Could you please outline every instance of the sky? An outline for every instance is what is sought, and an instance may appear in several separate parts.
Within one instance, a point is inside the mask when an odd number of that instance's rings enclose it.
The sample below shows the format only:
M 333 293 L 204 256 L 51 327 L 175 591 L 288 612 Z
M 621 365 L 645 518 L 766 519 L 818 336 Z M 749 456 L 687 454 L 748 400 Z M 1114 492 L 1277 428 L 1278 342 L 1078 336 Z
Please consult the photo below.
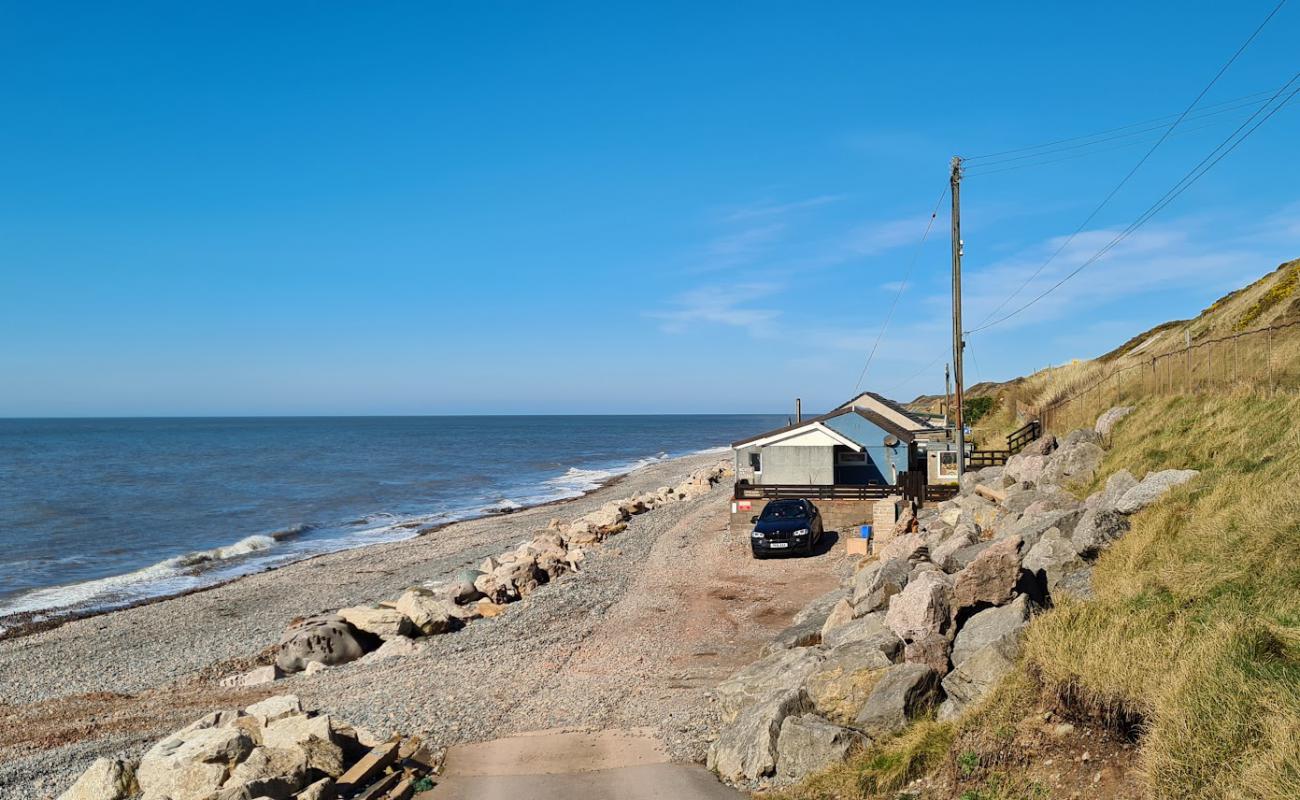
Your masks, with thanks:
M 3 3 L 0 16 L 0 416 L 787 412 L 798 395 L 808 411 L 828 408 L 853 394 L 877 337 L 880 341 L 860 386 L 902 399 L 942 389 L 943 364 L 951 357 L 948 161 L 1092 134 L 1181 113 L 1276 3 L 919 4 L 722 2 L 476 3 Z M 968 337 L 966 381 L 999 380 L 1111 349 L 1154 323 L 1192 316 L 1219 296 L 1300 255 L 1300 97 L 1118 248 L 1015 318 Z M 961 185 L 966 328 L 982 321 L 1059 248 L 1062 252 L 1002 310 L 1012 310 L 1078 266 L 1168 189 L 1257 108 L 1242 104 L 1280 88 L 1296 72 L 1300 3 L 1284 7 L 1125 186 L 1071 242 L 1061 246 L 1160 136 L 1138 126 L 1103 146 L 1054 145 L 1039 159 L 974 158 Z

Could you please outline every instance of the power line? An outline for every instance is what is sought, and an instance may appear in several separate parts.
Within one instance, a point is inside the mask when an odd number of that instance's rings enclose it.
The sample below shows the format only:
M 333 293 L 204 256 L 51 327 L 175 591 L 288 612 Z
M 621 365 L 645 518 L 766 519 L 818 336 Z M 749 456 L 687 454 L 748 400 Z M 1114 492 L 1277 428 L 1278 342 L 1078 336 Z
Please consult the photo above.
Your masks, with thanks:
M 886 330 L 889 326 L 902 293 L 906 288 L 908 281 L 935 221 L 939 207 L 948 193 L 948 187 L 945 186 L 931 213 L 920 241 L 913 253 L 902 280 L 895 294 L 887 315 L 879 331 L 853 391 L 855 397 L 864 380 L 870 365 Z
M 937 364 L 944 356 L 939 356 L 904 380 L 891 387 L 885 394 L 891 395 L 896 391 L 911 382 Z
M 1080 151 L 1041 161 L 1033 161 L 989 168 L 979 167 L 964 173 L 964 177 L 979 177 L 1017 170 L 1050 165 L 1070 160 L 1122 150 L 1149 142 L 1152 138 L 1144 138 L 1103 148 Z M 1215 120 L 1199 125 L 1189 126 L 1185 124 L 1172 134 L 1176 136 L 1204 130 L 1223 124 L 1224 120 Z M 1267 99 L 1236 107 L 1230 110 L 1266 105 Z M 1193 117 L 1198 120 L 1204 117 Z
M 1277 4 L 1245 41 L 1222 66 L 1214 76 L 1152 146 L 1084 220 L 1038 268 L 1014 291 L 989 313 L 974 330 L 980 330 L 988 326 L 988 321 L 1017 296 L 1048 266 L 1056 259 L 1108 204 L 1155 152 L 1255 39 L 1268 23 L 1285 4 L 1288 0 L 1280 0 Z
M 1133 222 L 1085 261 L 1050 287 L 1028 302 L 1002 317 L 971 330 L 967 334 L 978 332 L 1009 320 L 1053 292 L 1084 269 L 1099 260 L 1177 198 L 1251 135 L 1300 92 L 1300 87 L 1297 87 L 1241 136 L 1236 135 L 1261 112 L 1256 112 L 1187 173 L 1168 191 Z M 1300 71 L 1276 94 L 1274 99 L 1300 78 Z
M 1165 123 L 1140 127 L 1136 130 L 1104 136 L 1098 134 L 1091 137 L 1079 137 L 1080 139 L 1091 138 L 1092 140 L 1047 149 L 1035 148 L 1037 152 L 998 158 L 973 165 L 977 170 L 984 168 L 1086 148 L 1116 140 L 1138 136 L 1169 128 L 1170 124 Z M 1251 96 L 1256 99 L 1245 102 L 1231 104 L 1217 110 L 1191 115 L 1187 119 L 1200 120 L 1261 104 L 1273 89 Z

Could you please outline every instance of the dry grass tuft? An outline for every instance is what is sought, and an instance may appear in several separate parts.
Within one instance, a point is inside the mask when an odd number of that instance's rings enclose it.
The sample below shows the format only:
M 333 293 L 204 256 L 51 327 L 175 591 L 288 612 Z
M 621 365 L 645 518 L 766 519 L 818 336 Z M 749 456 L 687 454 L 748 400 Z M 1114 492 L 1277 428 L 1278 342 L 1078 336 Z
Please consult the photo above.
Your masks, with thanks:
M 952 744 L 954 731 L 952 725 L 926 720 L 914 725 L 898 737 L 867 749 L 846 762 L 811 778 L 799 786 L 764 796 L 772 800 L 843 800 L 890 797 L 916 778 L 929 772 L 945 761 Z

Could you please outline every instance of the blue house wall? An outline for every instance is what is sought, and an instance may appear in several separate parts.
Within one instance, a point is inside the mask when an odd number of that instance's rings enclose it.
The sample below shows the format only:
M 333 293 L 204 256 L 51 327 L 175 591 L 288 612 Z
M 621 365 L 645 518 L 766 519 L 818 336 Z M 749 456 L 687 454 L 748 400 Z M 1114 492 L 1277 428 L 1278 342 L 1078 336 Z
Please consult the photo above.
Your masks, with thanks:
M 889 433 L 869 420 L 855 413 L 848 413 L 826 420 L 823 424 L 864 447 L 868 460 L 866 464 L 858 466 L 836 465 L 836 471 L 843 476 L 837 482 L 860 484 L 871 483 L 896 483 L 898 474 L 908 468 L 907 444 L 900 442 L 892 446 L 885 446 L 884 441 Z

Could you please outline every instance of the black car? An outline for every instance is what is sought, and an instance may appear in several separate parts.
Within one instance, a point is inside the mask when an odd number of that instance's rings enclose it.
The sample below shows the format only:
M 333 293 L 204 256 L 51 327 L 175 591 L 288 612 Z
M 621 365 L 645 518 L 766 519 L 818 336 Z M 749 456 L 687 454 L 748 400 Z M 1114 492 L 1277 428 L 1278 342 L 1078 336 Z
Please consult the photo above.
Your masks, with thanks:
M 762 558 L 769 554 L 779 554 L 789 552 L 812 553 L 819 543 L 823 534 L 823 523 L 820 513 L 814 504 L 804 499 L 778 500 L 769 503 L 759 516 L 752 518 L 755 526 L 751 534 L 751 545 L 754 558 Z

